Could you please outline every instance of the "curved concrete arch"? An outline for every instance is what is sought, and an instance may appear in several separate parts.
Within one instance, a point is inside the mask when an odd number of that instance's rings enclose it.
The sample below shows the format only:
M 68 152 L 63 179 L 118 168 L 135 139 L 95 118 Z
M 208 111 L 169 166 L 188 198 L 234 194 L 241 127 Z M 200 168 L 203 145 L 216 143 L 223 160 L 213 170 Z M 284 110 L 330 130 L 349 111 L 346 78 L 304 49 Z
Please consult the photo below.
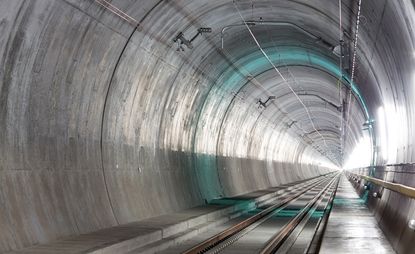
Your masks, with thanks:
M 71 235 L 78 235 L 192 207 L 221 196 L 231 196 L 316 176 L 338 168 L 303 138 L 301 128 L 287 128 L 293 120 L 302 119 L 308 134 L 313 131 L 305 113 L 293 96 L 288 96 L 281 102 L 291 108 L 290 112 L 274 109 L 258 110 L 254 103 L 264 91 L 248 82 L 249 75 L 262 82 L 276 82 L 268 72 L 270 68 L 244 26 L 225 31 L 225 48 L 221 49 L 221 31 L 224 26 L 242 22 L 231 1 L 152 1 L 148 0 L 136 1 L 113 0 L 109 2 L 119 9 L 119 13 L 112 12 L 98 1 L 80 0 L 31 1 L 17 0 L 0 0 L 0 143 L 0 253 L 53 241 Z M 337 140 L 333 131 L 321 132 L 334 150 L 343 141 L 345 156 L 350 153 L 361 138 L 367 136 L 361 126 L 367 119 L 376 120 L 379 107 L 387 109 L 389 139 L 398 136 L 394 162 L 412 162 L 414 157 L 413 136 L 415 108 L 413 83 L 415 11 L 410 0 L 376 2 L 368 0 L 362 8 L 368 14 L 368 20 L 359 33 L 356 80 L 351 86 L 359 102 L 354 102 L 345 140 Z M 327 46 L 294 29 L 283 27 L 256 27 L 252 30 L 278 68 L 287 65 L 303 74 L 304 88 L 330 101 L 335 98 L 336 84 L 332 83 L 340 74 L 336 57 Z M 265 1 L 256 1 L 253 10 L 250 4 L 238 3 L 242 14 L 247 19 L 292 22 L 334 46 L 338 40 L 338 1 L 319 0 L 301 1 Z M 331 129 L 337 113 L 334 108 L 326 110 L 319 97 L 303 98 L 311 102 L 310 109 L 317 115 L 316 124 L 324 129 Z M 355 7 L 352 2 L 343 1 L 345 39 L 353 38 Z M 189 40 L 200 27 L 212 27 L 212 33 L 199 35 L 191 48 L 178 49 L 173 39 L 181 32 Z M 376 139 L 381 139 L 379 124 L 374 121 Z M 397 118 L 402 123 L 401 130 L 392 124 Z M 322 146 L 321 137 L 317 135 L 315 144 Z M 347 86 L 351 79 L 347 78 L 341 82 Z M 274 91 L 267 83 L 265 91 Z M 320 79 L 321 87 L 315 88 Z

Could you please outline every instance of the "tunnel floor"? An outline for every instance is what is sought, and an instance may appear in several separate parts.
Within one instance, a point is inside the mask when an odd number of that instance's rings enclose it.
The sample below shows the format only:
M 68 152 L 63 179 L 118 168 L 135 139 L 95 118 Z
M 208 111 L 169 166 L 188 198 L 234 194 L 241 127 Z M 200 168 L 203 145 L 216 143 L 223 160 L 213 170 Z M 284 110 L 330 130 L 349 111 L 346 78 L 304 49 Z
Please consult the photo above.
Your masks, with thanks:
M 384 253 L 415 254 L 415 0 L 147 0 L 0 0 L 0 254 L 35 253 L 49 254 L 220 253 L 308 253 Z
M 344 253 L 395 253 L 389 242 L 382 231 L 378 226 L 376 219 L 366 206 L 363 199 L 360 198 L 344 174 L 341 177 L 334 202 L 325 233 L 320 252 L 328 254 L 335 253 L 339 254 Z
M 276 253 L 375 253 L 395 253 L 362 198 L 360 198 L 344 174 L 331 174 L 319 177 L 232 197 L 215 200 L 208 204 L 174 213 L 155 217 L 90 233 L 62 239 L 51 243 L 38 245 L 10 253 L 62 253 L 66 254 L 85 253 L 97 253 L 101 254 L 112 253 L 200 253 L 188 251 L 205 240 L 215 236 L 244 221 L 254 215 L 264 211 L 276 204 L 283 203 L 286 197 L 295 197 L 272 213 L 255 227 L 228 245 L 223 243 L 225 247 L 216 252 L 217 247 L 201 253 L 262 253 L 261 250 L 266 243 L 285 228 L 304 208 L 315 197 L 319 197 L 311 210 L 306 213 L 308 217 L 303 217 L 284 240 Z M 316 236 L 322 227 L 318 248 L 310 247 L 316 243 Z M 324 214 L 329 215 L 327 223 L 320 223 L 324 218 Z

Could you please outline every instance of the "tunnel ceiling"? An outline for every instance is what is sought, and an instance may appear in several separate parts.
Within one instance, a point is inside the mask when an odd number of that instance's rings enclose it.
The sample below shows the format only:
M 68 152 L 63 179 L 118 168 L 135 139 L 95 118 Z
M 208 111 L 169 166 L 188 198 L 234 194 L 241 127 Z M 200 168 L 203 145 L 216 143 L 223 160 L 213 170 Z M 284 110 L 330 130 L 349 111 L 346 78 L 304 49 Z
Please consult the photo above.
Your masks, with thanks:
M 197 205 L 222 196 L 231 196 L 316 176 L 338 169 L 358 144 L 371 134 L 362 127 L 367 120 L 374 124 L 373 141 L 378 164 L 413 161 L 414 87 L 414 9 L 411 1 L 362 0 L 360 22 L 357 44 L 354 80 L 351 76 L 358 9 L 358 0 L 343 0 L 341 26 L 344 33 L 344 56 L 341 73 L 339 55 L 339 1 L 325 0 L 235 1 L 227 0 L 198 1 L 62 0 L 48 1 L 0 0 L 0 54 L 2 58 L 0 77 L 0 204 L 0 245 L 0 251 L 16 249 L 73 234 L 80 234 Z M 211 28 L 211 32 L 196 36 L 190 45 L 180 44 L 196 35 L 199 28 Z M 395 123 L 383 125 L 378 114 L 383 108 L 385 121 Z M 383 126 L 391 133 L 387 139 L 381 137 Z M 394 154 L 386 159 L 385 152 Z M 50 216 L 60 219 L 50 222 Z
M 177 53 L 190 62 L 193 67 L 212 80 L 213 91 L 209 95 L 203 107 L 223 107 L 226 112 L 222 115 L 229 123 L 231 117 L 236 121 L 245 121 L 245 119 L 237 119 L 238 111 L 246 115 L 259 113 L 262 117 L 256 121 L 276 122 L 276 125 L 294 127 L 290 132 L 306 146 L 311 146 L 337 164 L 341 164 L 343 145 L 341 139 L 342 118 L 340 92 L 347 99 L 344 81 L 338 82 L 339 76 L 338 57 L 331 51 L 338 44 L 338 14 L 337 3 L 330 3 L 324 9 L 320 8 L 322 2 L 280 1 L 275 2 L 260 1 L 256 2 L 246 1 L 217 1 L 202 4 L 179 2 L 169 3 L 177 12 L 173 14 L 178 23 L 163 32 L 166 37 L 171 38 L 180 32 L 189 38 L 201 27 L 211 27 L 213 32 L 209 34 L 204 34 L 194 40 L 192 49 L 184 45 Z M 346 40 L 350 40 L 354 32 L 355 6 L 351 3 L 345 3 L 344 9 L 351 13 L 343 19 Z M 247 29 L 243 24 L 243 20 L 257 22 L 249 27 L 261 46 L 274 62 L 282 76 L 277 72 L 262 54 Z M 356 121 L 355 125 L 361 125 L 365 120 L 359 103 L 355 110 L 356 116 L 351 122 Z M 348 132 L 351 142 L 347 149 L 351 149 L 361 133 L 359 128 Z M 259 106 L 258 101 L 266 101 L 269 96 L 277 96 L 266 109 L 254 110 Z M 232 112 L 233 116 L 229 116 L 228 110 L 232 110 L 233 104 L 238 104 L 238 108 L 246 108 L 245 111 L 238 110 Z M 221 116 L 216 113 L 206 122 L 220 122 Z M 170 41 L 165 42 L 174 49 L 178 47 Z M 211 124 L 209 128 L 220 128 Z M 221 98 L 232 97 L 231 101 Z M 308 67 L 300 71 L 298 67 Z M 264 72 L 269 72 L 266 79 Z M 209 152 L 212 150 L 202 150 L 202 152 Z M 150 25 L 158 26 L 150 21 Z M 238 8 L 243 18 L 238 14 Z M 325 93 L 327 98 L 322 97 Z

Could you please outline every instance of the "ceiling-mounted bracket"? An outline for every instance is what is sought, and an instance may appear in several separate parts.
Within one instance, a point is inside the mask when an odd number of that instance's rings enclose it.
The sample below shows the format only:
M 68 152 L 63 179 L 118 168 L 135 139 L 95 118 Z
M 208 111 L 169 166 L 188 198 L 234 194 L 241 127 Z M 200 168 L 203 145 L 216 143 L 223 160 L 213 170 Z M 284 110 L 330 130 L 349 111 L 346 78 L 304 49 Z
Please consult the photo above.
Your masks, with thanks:
M 266 108 L 268 106 L 268 102 L 272 101 L 277 97 L 275 96 L 270 96 L 266 99 L 268 100 L 262 101 L 260 97 L 260 99 L 258 99 L 259 108 Z
M 190 40 L 185 38 L 185 36 L 183 32 L 179 32 L 173 40 L 173 42 L 177 43 L 178 45 L 177 51 L 184 51 L 183 44 L 187 46 L 187 48 L 192 49 L 193 47 L 192 42 L 200 35 L 204 33 L 210 33 L 212 32 L 212 28 L 206 27 L 202 27 L 198 29 L 197 32 Z
M 221 46 L 223 50 L 224 48 L 224 35 L 225 31 L 233 27 L 245 26 L 247 25 L 251 27 L 254 26 L 258 25 L 279 26 L 286 26 L 291 27 L 304 34 L 313 39 L 316 43 L 321 44 L 328 48 L 329 50 L 333 51 L 335 47 L 335 46 L 330 43 L 321 37 L 318 36 L 306 30 L 300 26 L 294 23 L 289 22 L 277 21 L 266 21 L 261 18 L 259 21 L 251 20 L 243 22 L 244 23 L 234 24 L 228 25 L 223 27 L 221 31 Z

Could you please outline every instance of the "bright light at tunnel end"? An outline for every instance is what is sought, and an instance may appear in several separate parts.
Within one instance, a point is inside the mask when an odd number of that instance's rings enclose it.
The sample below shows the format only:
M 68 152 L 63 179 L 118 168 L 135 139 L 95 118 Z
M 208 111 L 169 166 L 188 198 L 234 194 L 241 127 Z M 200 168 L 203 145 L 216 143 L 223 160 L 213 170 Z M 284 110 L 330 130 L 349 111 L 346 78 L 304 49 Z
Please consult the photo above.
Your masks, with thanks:
M 378 148 L 379 146 L 379 154 L 383 162 L 390 163 L 395 163 L 397 160 L 397 155 L 398 149 L 404 145 L 407 138 L 405 135 L 408 131 L 406 121 L 406 119 L 402 113 L 405 110 L 402 106 L 391 103 L 385 103 L 384 106 L 379 107 L 377 112 L 378 116 L 377 126 L 379 133 Z
M 370 166 L 372 153 L 371 143 L 370 139 L 368 135 L 364 135 L 358 142 L 346 160 L 345 164 L 343 166 L 343 170 L 351 169 Z
M 379 135 L 377 136 L 376 144 L 379 158 L 381 163 L 395 163 L 397 160 L 398 149 L 404 145 L 407 137 L 405 135 L 408 131 L 405 117 L 403 116 L 404 109 L 402 106 L 396 105 L 393 103 L 386 103 L 377 109 L 377 117 L 375 122 L 375 126 Z M 372 153 L 371 142 L 369 136 L 365 135 L 359 140 L 344 164 L 343 169 L 350 169 L 366 167 L 370 166 Z

